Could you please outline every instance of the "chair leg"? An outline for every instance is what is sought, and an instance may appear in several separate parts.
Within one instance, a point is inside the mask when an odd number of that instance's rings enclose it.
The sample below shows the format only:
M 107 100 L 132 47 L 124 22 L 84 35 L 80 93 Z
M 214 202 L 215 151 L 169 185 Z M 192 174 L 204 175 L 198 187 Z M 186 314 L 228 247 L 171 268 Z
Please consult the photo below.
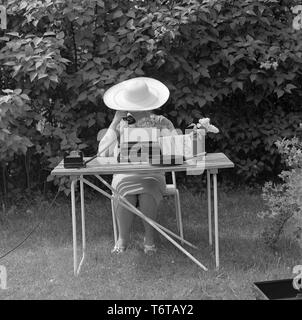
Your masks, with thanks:
M 208 169 L 207 171 L 207 192 L 208 210 L 208 223 L 209 241 L 209 245 L 212 246 L 212 216 L 211 199 L 211 175 Z
M 117 241 L 117 225 L 115 211 L 114 205 L 114 201 L 112 199 L 111 201 L 112 217 L 113 225 L 114 237 L 114 241 L 115 245 Z
M 174 204 L 176 217 L 177 227 L 177 231 L 180 232 L 180 223 L 179 219 L 178 204 L 177 197 L 178 196 L 174 195 Z
M 175 199 L 175 205 L 176 215 L 177 227 L 181 238 L 184 239 L 183 230 L 182 216 L 181 211 L 180 199 L 179 192 L 180 191 L 176 190 Z

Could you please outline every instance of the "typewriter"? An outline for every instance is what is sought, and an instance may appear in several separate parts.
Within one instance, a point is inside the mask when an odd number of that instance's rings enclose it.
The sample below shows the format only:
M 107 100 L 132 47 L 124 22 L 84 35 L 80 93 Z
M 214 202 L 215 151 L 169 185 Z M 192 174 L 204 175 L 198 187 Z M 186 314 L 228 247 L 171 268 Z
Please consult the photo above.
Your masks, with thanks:
M 149 163 L 153 165 L 169 165 L 182 164 L 185 160 L 184 156 L 180 155 L 178 156 L 171 153 L 167 155 L 163 152 L 159 137 L 159 129 L 150 127 L 152 128 L 125 128 L 120 143 L 120 151 L 118 157 L 118 162 L 123 163 Z
M 158 142 L 158 128 L 125 128 L 120 140 L 120 151 L 118 157 L 118 162 L 123 163 L 131 163 L 138 162 L 142 163 L 155 162 L 159 162 L 160 160 L 161 151 L 160 146 Z

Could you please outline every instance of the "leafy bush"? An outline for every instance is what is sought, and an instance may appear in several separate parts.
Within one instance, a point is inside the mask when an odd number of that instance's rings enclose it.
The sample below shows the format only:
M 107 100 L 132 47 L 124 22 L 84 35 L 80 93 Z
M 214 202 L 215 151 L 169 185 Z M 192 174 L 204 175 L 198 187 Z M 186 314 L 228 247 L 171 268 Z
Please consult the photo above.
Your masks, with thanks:
M 236 164 L 235 173 L 247 180 L 260 178 L 279 166 L 278 157 L 272 147 L 276 135 L 291 136 L 295 128 L 301 99 L 301 32 L 292 31 L 291 25 L 294 15 L 289 9 L 296 1 L 251 0 L 215 1 L 178 0 L 172 1 L 80 0 L 47 0 L 43 1 L 7 0 L 8 29 L 0 40 L 0 89 L 6 90 L 0 101 L 5 114 L 0 120 L 0 154 L 3 189 L 39 186 L 62 157 L 63 152 L 75 149 L 83 150 L 86 155 L 93 155 L 97 150 L 96 132 L 108 125 L 112 115 L 104 105 L 102 99 L 104 91 L 117 82 L 136 76 L 148 76 L 157 78 L 167 84 L 171 92 L 171 100 L 161 109 L 177 126 L 183 129 L 191 122 L 215 110 L 215 115 L 210 117 L 223 130 L 223 134 L 209 140 L 209 150 L 225 151 Z M 69 179 L 57 178 L 53 181 L 68 192 Z
M 279 175 L 281 179 L 282 183 L 274 184 L 271 182 L 266 183 L 263 189 L 263 197 L 268 207 L 267 211 L 261 213 L 261 216 L 267 218 L 268 222 L 263 235 L 266 243 L 272 246 L 276 245 L 289 220 L 293 220 L 292 225 L 294 227 L 291 231 L 290 236 L 301 239 L 302 223 L 302 142 L 296 137 L 292 139 L 284 139 L 276 143 L 279 151 L 286 159 L 286 162 L 290 169 L 291 170 L 285 170 Z
M 301 111 L 297 108 L 283 108 L 280 105 L 273 108 L 247 108 L 243 105 L 236 108 L 230 107 L 211 108 L 207 112 L 220 129 L 219 135 L 211 135 L 207 142 L 207 151 L 223 151 L 235 163 L 237 180 L 244 182 L 251 182 L 262 181 L 272 179 L 278 175 L 284 166 L 282 159 L 275 144 L 279 137 L 285 138 L 289 138 L 293 137 L 298 127 L 301 120 Z M 233 171 L 228 174 L 234 174 Z

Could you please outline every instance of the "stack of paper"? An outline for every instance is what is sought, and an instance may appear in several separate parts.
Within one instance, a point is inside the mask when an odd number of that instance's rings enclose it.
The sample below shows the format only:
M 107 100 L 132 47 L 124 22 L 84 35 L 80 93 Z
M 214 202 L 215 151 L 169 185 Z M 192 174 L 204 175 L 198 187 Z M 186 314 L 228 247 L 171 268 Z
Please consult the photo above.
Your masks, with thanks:
M 196 156 L 203 155 L 205 154 L 204 145 L 204 136 L 197 136 L 199 137 L 194 136 L 193 132 L 187 134 L 181 135 L 165 136 L 159 138 L 159 142 L 161 149 L 162 154 L 165 156 L 173 155 L 171 156 L 182 156 L 186 159 L 190 159 Z
M 122 134 L 120 144 L 129 142 L 131 143 L 134 142 L 156 142 L 158 141 L 159 131 L 160 130 L 155 127 L 137 128 L 133 128 L 125 127 Z

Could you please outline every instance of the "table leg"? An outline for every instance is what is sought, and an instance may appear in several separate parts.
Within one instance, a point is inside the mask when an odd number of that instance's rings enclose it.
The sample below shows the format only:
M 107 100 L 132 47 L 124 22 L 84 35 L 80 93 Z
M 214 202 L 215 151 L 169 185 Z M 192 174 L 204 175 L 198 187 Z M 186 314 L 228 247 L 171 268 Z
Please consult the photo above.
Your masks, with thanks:
M 209 170 L 207 170 L 207 192 L 208 210 L 208 223 L 209 241 L 209 245 L 212 246 L 212 219 L 211 196 L 211 176 Z
M 213 179 L 214 197 L 214 220 L 215 238 L 215 253 L 216 269 L 219 269 L 219 242 L 218 223 L 218 208 L 217 189 L 217 175 L 216 171 L 213 175 Z
M 81 209 L 81 213 L 82 231 L 82 258 L 79 265 L 78 269 L 77 274 L 79 273 L 82 265 L 85 258 L 86 248 L 86 239 L 85 220 L 85 212 L 84 193 L 84 189 L 83 176 L 81 176 L 80 179 L 80 191 Z
M 74 275 L 77 275 L 77 241 L 76 222 L 76 217 L 75 198 L 75 184 L 77 181 L 75 178 L 71 183 L 71 200 L 72 218 L 72 223 L 73 241 L 73 251 L 74 269 Z
M 115 211 L 115 204 L 114 200 L 111 200 L 111 204 L 112 218 L 114 234 L 114 244 L 116 244 L 118 239 L 118 231 L 116 218 Z
M 71 199 L 72 215 L 73 249 L 74 270 L 74 274 L 75 276 L 79 275 L 80 271 L 81 268 L 85 258 L 86 247 L 86 243 L 85 220 L 85 215 L 84 192 L 84 187 L 83 178 L 81 175 L 80 180 L 80 188 L 81 210 L 81 216 L 82 238 L 82 256 L 79 264 L 78 265 L 77 244 L 77 237 L 76 214 L 75 191 L 75 186 L 78 180 L 76 177 L 71 183 Z

